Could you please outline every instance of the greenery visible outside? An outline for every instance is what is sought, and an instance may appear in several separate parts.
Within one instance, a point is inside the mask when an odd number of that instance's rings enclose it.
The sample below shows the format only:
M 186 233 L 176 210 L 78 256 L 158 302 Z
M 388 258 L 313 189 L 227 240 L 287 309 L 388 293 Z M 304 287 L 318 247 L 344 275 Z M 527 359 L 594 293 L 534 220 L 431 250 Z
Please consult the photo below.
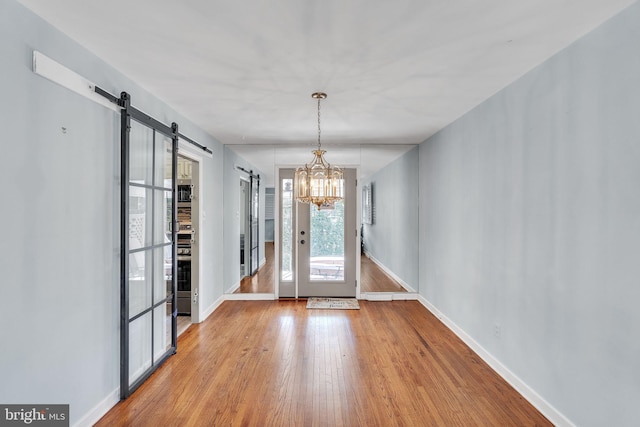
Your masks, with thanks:
M 344 257 L 344 202 L 340 201 L 335 204 L 335 208 L 331 210 L 318 210 L 317 205 L 311 205 L 311 252 L 310 254 L 311 258 L 320 257 Z
M 328 210 L 320 210 L 314 205 L 311 206 L 310 213 L 311 226 L 310 239 L 310 280 L 317 281 L 339 281 L 344 280 L 344 203 L 341 201 L 336 203 L 334 209 Z

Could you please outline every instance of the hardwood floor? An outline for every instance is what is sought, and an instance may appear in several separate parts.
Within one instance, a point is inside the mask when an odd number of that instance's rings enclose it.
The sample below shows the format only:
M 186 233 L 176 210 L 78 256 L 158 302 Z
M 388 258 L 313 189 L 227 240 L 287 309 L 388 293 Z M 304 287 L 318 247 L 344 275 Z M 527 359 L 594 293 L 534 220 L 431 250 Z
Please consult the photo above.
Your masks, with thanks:
M 98 422 L 98 426 L 429 426 L 549 426 L 549 422 L 417 301 L 360 302 L 361 310 L 306 310 L 305 301 L 286 300 L 282 301 L 225 301 L 203 324 L 194 324 L 179 338 L 178 351 L 128 399 L 118 404 Z
M 258 271 L 254 276 L 243 278 L 239 288 L 233 293 L 274 293 L 274 245 L 272 241 L 265 243 L 265 254 L 266 262 Z M 396 281 L 390 277 L 372 261 L 367 256 L 361 256 L 361 292 L 406 292 L 406 290 Z

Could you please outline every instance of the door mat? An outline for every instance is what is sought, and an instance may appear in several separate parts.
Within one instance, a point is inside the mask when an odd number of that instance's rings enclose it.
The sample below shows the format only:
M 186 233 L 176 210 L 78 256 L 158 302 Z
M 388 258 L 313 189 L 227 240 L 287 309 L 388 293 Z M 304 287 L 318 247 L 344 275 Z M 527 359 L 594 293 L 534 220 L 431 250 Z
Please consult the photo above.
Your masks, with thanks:
M 308 299 L 306 309 L 351 309 L 355 310 L 360 309 L 359 304 L 357 299 L 353 298 L 330 298 L 312 297 Z

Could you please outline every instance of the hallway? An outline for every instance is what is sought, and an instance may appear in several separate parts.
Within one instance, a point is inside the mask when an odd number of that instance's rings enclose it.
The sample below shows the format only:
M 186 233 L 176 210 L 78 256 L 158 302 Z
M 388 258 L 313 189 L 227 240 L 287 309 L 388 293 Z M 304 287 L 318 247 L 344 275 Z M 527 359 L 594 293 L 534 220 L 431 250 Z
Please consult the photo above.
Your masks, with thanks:
M 546 419 L 417 301 L 372 302 L 360 300 L 361 310 L 307 310 L 305 301 L 225 301 L 205 322 L 191 326 L 179 339 L 178 352 L 128 399 L 119 403 L 98 422 L 97 426 L 286 426 L 543 426 L 552 425 Z

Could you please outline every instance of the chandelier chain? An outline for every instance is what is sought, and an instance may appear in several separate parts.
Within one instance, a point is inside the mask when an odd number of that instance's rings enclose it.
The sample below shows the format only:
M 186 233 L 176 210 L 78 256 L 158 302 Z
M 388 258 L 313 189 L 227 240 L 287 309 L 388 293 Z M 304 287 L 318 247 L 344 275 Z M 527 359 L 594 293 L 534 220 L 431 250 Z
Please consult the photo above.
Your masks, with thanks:
M 321 149 L 321 135 L 320 116 L 320 105 L 321 99 L 322 98 L 318 97 L 318 149 Z
M 336 202 L 344 199 L 344 177 L 342 169 L 325 161 L 324 156 L 325 151 L 321 149 L 321 100 L 327 97 L 326 93 L 322 92 L 314 92 L 311 97 L 318 100 L 317 111 L 318 141 L 318 148 L 312 152 L 314 157 L 310 163 L 296 169 L 294 175 L 294 186 L 295 198 L 298 202 L 305 203 L 312 203 L 320 209 L 333 209 Z

